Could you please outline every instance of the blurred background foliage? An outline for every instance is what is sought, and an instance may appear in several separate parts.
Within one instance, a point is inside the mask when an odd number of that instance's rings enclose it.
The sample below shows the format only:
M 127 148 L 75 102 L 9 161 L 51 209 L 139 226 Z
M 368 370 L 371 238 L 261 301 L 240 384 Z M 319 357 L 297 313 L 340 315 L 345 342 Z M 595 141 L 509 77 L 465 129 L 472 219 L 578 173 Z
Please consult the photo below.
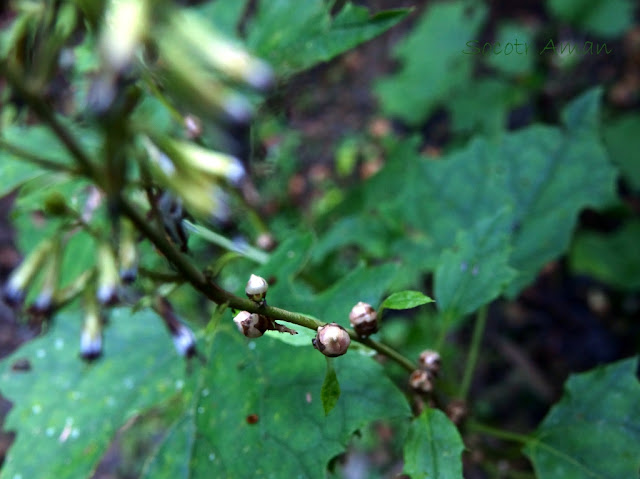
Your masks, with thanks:
M 160 2 L 121 28 L 138 47 L 124 66 L 109 56 L 108 12 L 117 2 L 76 1 L 14 1 L 0 7 L 0 57 L 21 72 L 27 86 L 44 98 L 91 159 L 106 171 L 105 190 L 123 188 L 134 203 L 152 208 L 139 188 L 148 178 L 186 200 L 189 254 L 215 274 L 220 285 L 240 296 L 251 272 L 270 279 L 269 303 L 347 326 L 348 311 L 359 300 L 378 308 L 387 294 L 403 289 L 421 290 L 436 299 L 436 306 L 385 312 L 378 337 L 414 359 L 427 347 L 440 350 L 444 369 L 430 399 L 449 414 L 427 408 L 411 423 L 408 418 L 425 404 L 407 388 L 406 373 L 390 362 L 378 363 L 358 349 L 335 362 L 342 395 L 326 420 L 319 401 L 325 360 L 309 347 L 311 332 L 247 342 L 229 329 L 229 312 L 221 313 L 187 287 L 140 275 L 128 308 L 113 308 L 105 334 L 105 358 L 87 367 L 74 355 L 83 311 L 75 303 L 43 328 L 48 332 L 3 361 L 0 391 L 14 403 L 4 429 L 17 431 L 0 477 L 321 477 L 352 478 L 413 477 L 493 477 L 633 477 L 638 472 L 638 387 L 635 361 L 613 362 L 637 353 L 639 345 L 640 213 L 640 14 L 634 1 L 559 0 L 516 2 L 374 0 L 357 2 L 312 0 Z M 108 200 L 91 209 L 93 189 L 74 173 L 74 158 L 4 81 L 2 85 L 1 195 L 12 195 L 11 225 L 5 224 L 3 275 L 46 236 L 68 235 L 60 268 L 60 286 L 71 286 L 96 266 L 96 248 L 111 229 Z M 207 150 L 234 154 L 247 174 L 241 183 L 233 181 L 231 162 L 213 183 L 174 176 L 150 164 L 166 152 L 180 167 L 182 142 L 191 142 Z M 141 297 L 167 293 L 183 319 L 193 328 L 208 364 L 187 374 L 158 318 Z M 460 398 L 475 311 L 489 308 L 480 358 L 467 397 Z M 48 210 L 54 191 L 78 214 L 87 214 L 94 235 Z M 7 353 L 43 325 L 9 326 L 10 311 L 4 308 Z M 140 270 L 174 273 L 153 247 L 142 241 Z M 215 48 L 228 42 L 252 55 L 239 69 Z M 470 422 L 454 428 L 456 399 L 469 399 Z M 503 437 L 480 422 L 532 436 Z M 562 386 L 569 374 L 613 363 L 570 379 L 564 397 Z M 28 291 L 26 303 L 36 302 L 42 283 Z M 26 359 L 32 372 L 23 372 L 15 365 Z

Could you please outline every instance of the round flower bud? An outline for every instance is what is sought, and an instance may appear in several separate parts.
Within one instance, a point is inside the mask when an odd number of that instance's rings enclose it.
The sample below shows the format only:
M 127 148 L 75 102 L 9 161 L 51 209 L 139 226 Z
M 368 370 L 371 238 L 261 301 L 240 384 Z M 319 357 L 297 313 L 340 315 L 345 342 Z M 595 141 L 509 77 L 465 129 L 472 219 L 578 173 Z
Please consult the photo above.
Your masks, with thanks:
M 346 353 L 351 341 L 348 332 L 341 326 L 336 323 L 331 323 L 318 328 L 317 336 L 312 341 L 313 346 L 325 355 L 329 357 L 336 357 Z
M 262 304 L 265 302 L 265 299 L 268 288 L 268 284 L 266 280 L 259 276 L 252 274 L 246 286 L 245 291 L 248 298 L 257 303 Z
M 431 350 L 426 350 L 421 353 L 419 357 L 419 361 L 420 367 L 424 370 L 428 372 L 435 377 L 437 376 L 440 370 L 441 363 L 441 359 L 439 353 L 435 351 Z
M 429 372 L 424 370 L 419 369 L 413 371 L 410 376 L 409 380 L 409 384 L 411 388 L 417 391 L 422 392 L 431 392 L 433 389 L 432 375 Z
M 251 313 L 247 311 L 242 311 L 233 318 L 240 332 L 247 337 L 252 338 L 256 338 L 262 336 L 267 329 L 268 329 L 269 323 L 266 317 L 255 313 Z
M 366 337 L 378 331 L 377 314 L 374 308 L 369 304 L 362 302 L 358 302 L 352 309 L 349 315 L 350 323 L 358 335 L 362 337 Z

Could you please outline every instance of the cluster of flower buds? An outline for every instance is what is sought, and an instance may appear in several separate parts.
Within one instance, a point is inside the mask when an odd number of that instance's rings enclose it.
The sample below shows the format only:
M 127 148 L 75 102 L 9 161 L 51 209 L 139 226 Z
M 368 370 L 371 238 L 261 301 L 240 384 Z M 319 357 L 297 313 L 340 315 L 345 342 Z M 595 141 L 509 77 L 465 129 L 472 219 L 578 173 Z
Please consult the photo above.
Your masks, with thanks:
M 21 304 L 25 297 L 27 289 L 33 282 L 40 269 L 53 248 L 53 244 L 51 240 L 43 240 L 36 247 L 10 275 L 8 279 L 3 292 L 4 299 L 9 305 L 16 306 Z
M 365 338 L 378 331 L 377 313 L 375 310 L 370 304 L 362 302 L 358 302 L 352 309 L 349 315 L 350 323 L 358 336 Z
M 437 377 L 439 373 L 441 364 L 441 359 L 438 352 L 431 350 L 424 350 L 419 357 L 419 368 L 411 373 L 409 380 L 409 384 L 411 388 L 417 391 L 427 393 L 432 392 L 434 387 L 434 381 Z
M 232 185 L 239 185 L 245 176 L 245 170 L 241 162 L 235 157 L 214 151 L 189 142 L 168 139 L 157 136 L 153 138 L 146 136 L 143 140 L 154 175 L 159 182 L 184 201 L 186 207 L 196 215 L 223 221 L 229 217 L 226 195 L 219 181 L 225 180 Z
M 88 97 L 88 106 L 95 112 L 100 114 L 106 112 L 113 105 L 118 93 L 118 84 L 121 77 L 130 69 L 136 54 L 148 35 L 149 23 L 149 5 L 147 0 L 107 0 L 105 7 L 99 42 L 99 50 L 101 61 L 100 73 L 93 80 Z
M 346 353 L 351 341 L 349 334 L 343 327 L 336 323 L 330 323 L 318 328 L 316 336 L 312 341 L 313 346 L 323 354 L 329 357 L 335 357 L 340 356 Z
M 157 24 L 154 34 L 159 58 L 163 69 L 163 77 L 167 90 L 195 111 L 209 116 L 212 111 L 220 112 L 228 119 L 235 122 L 245 122 L 252 116 L 254 107 L 248 97 L 234 87 L 235 82 L 257 90 L 266 90 L 272 86 L 274 78 L 271 68 L 263 61 L 250 55 L 243 47 L 226 36 L 217 32 L 212 26 L 195 13 L 180 9 L 172 12 L 165 17 L 166 21 Z

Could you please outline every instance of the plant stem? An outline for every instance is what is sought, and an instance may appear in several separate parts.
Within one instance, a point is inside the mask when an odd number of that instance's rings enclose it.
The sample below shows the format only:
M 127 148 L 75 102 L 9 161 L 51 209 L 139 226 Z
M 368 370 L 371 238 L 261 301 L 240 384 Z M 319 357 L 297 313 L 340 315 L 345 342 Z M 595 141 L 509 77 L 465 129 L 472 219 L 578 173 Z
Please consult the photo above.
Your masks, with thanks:
M 186 279 L 197 289 L 217 304 L 225 304 L 234 309 L 263 314 L 273 319 L 286 321 L 295 324 L 314 330 L 327 324 L 301 314 L 266 305 L 261 306 L 249 299 L 236 296 L 222 289 L 212 282 L 196 268 L 188 257 L 180 252 L 168 241 L 166 237 L 150 225 L 144 218 L 126 199 L 121 197 L 120 204 L 122 211 L 136 226 L 167 258 Z M 388 346 L 369 338 L 361 339 L 353 330 L 348 330 L 351 338 L 390 358 L 409 371 L 416 369 L 415 364 Z
M 476 366 L 481 343 L 485 328 L 488 312 L 488 306 L 484 305 L 480 309 L 477 314 L 472 337 L 471 346 L 467 360 L 464 373 L 459 392 L 459 398 L 466 401 L 474 371 Z
M 501 439 L 520 443 L 524 444 L 530 441 L 531 437 L 527 435 L 504 430 L 485 425 L 475 421 L 470 420 L 466 422 L 466 426 L 469 430 L 495 437 Z

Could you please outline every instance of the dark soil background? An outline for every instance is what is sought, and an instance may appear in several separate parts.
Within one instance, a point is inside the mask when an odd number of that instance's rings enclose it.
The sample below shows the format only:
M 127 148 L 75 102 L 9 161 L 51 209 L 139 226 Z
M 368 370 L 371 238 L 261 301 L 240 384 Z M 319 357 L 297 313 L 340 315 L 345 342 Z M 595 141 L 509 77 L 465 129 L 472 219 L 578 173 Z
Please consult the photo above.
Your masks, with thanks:
M 561 394 L 563 383 L 569 374 L 635 354 L 640 350 L 640 294 L 618 292 L 589 278 L 572 276 L 564 259 L 547 265 L 536 281 L 514 302 L 497 301 L 490 309 L 480 362 L 475 377 L 471 396 L 475 405 L 491 404 L 491 409 L 482 412 L 488 421 L 514 431 L 527 432 L 534 428 Z M 304 168 L 298 178 L 305 190 L 313 190 L 316 176 L 332 177 L 334 149 L 345 134 L 379 128 L 390 128 L 402 133 L 404 126 L 389 119 L 376 116 L 377 106 L 372 91 L 373 79 L 393 71 L 396 65 L 389 55 L 393 46 L 418 19 L 428 2 L 403 0 L 372 0 L 356 2 L 367 5 L 372 11 L 414 6 L 411 18 L 380 37 L 334 60 L 295 77 L 278 95 L 277 101 L 286 113 L 291 126 L 302 132 L 304 139 L 299 152 Z M 623 38 L 609 43 L 624 55 L 588 63 L 572 81 L 561 83 L 550 77 L 543 95 L 522 111 L 514 112 L 514 122 L 520 118 L 556 118 L 558 105 L 588 84 L 605 83 L 609 107 L 624 111 L 640 106 L 640 27 L 636 27 Z M 9 216 L 12 197 L 0 199 L 0 283 L 4 281 L 24 252 L 17 251 Z M 541 1 L 512 2 L 503 0 L 489 2 L 492 11 L 486 37 L 499 19 L 506 18 L 538 22 L 547 22 Z M 0 357 L 5 357 L 38 332 L 18 321 L 13 311 L 0 301 Z M 465 456 L 467 479 L 488 477 L 478 465 L 483 459 L 499 454 L 508 445 L 481 437 L 467 436 L 469 451 Z M 448 138 L 448 118 L 436 115 L 422 130 L 425 147 L 437 150 Z M 118 471 L 121 459 L 116 446 L 107 456 L 96 476 L 102 479 L 131 477 Z M 581 216 L 580 226 L 608 232 L 616 224 L 605 214 L 588 211 Z M 640 198 L 632 196 L 621 183 L 621 193 L 636 215 L 640 215 Z M 0 437 L 0 461 L 10 446 L 12 433 L 1 432 Z M 454 339 L 462 345 L 469 344 L 471 333 L 469 328 L 461 330 Z M 11 403 L 0 399 L 0 416 L 5 417 Z M 516 459 L 511 467 L 527 466 Z

